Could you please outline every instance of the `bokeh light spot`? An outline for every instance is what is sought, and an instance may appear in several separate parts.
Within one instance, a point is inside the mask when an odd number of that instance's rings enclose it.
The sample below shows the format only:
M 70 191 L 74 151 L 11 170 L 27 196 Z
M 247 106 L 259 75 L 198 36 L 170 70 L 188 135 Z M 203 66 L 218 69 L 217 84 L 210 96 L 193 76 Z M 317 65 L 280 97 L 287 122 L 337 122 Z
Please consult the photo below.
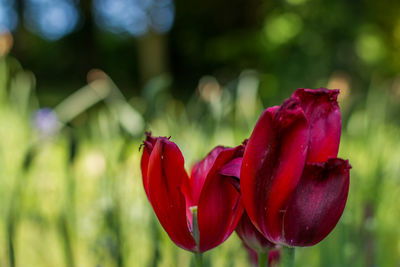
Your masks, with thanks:
M 265 33 L 268 39 L 273 43 L 278 44 L 282 44 L 287 42 L 298 34 L 301 30 L 303 25 L 302 20 L 298 15 L 291 13 L 285 13 L 278 16 L 275 16 L 267 20 L 265 26 Z
M 286 0 L 287 3 L 294 5 L 300 5 L 305 3 L 309 0 Z
M 149 0 L 141 1 L 119 0 L 95 0 L 93 4 L 95 21 L 98 26 L 108 31 L 118 34 L 127 34 L 135 36 L 141 36 L 152 30 L 159 33 L 164 33 L 169 31 L 172 26 L 174 18 L 174 8 L 172 0 Z
M 13 38 L 10 32 L 6 31 L 7 32 L 0 32 L 0 57 L 1 57 L 8 54 L 8 53 L 11 49 L 13 45 Z
M 358 36 L 358 37 L 356 41 L 356 50 L 357 54 L 361 59 L 367 63 L 371 64 L 375 63 L 379 61 L 384 57 L 386 49 L 384 43 L 382 39 L 379 35 L 372 33 L 363 33 Z
M 17 26 L 18 22 L 18 17 L 15 8 L 15 2 L 12 0 L 0 0 L 0 33 L 3 33 L 15 30 Z
M 77 9 L 74 3 L 70 0 L 30 0 L 26 1 L 25 20 L 27 28 L 33 32 L 38 34 L 44 38 L 50 40 L 57 40 L 72 32 L 76 26 L 79 18 Z

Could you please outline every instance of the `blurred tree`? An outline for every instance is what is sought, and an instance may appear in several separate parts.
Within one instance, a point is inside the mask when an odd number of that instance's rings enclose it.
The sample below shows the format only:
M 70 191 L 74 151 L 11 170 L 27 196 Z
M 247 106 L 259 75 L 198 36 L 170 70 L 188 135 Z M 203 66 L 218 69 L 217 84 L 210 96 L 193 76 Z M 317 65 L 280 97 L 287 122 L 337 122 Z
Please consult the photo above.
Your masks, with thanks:
M 78 1 L 82 16 L 81 23 L 81 27 L 78 31 L 73 42 L 75 45 L 75 50 L 81 53 L 82 63 L 80 67 L 80 71 L 84 73 L 86 70 L 86 72 L 93 67 L 97 67 L 98 63 L 97 52 L 97 45 L 95 39 L 95 27 L 92 12 L 92 0 Z M 77 45 L 82 47 L 77 47 Z
M 317 0 L 286 0 L 277 2 L 260 0 L 187 1 L 181 0 L 117 1 L 101 0 L 73 1 L 78 8 L 79 21 L 73 33 L 59 39 L 50 41 L 26 30 L 32 28 L 24 22 L 24 11 L 29 0 L 15 0 L 20 22 L 14 33 L 16 44 L 12 54 L 37 75 L 40 95 L 62 95 L 86 82 L 86 73 L 93 67 L 102 68 L 114 79 L 126 94 L 135 96 L 151 77 L 167 72 L 172 73 L 174 93 L 182 97 L 191 95 L 201 77 L 205 75 L 214 75 L 223 86 L 236 78 L 243 69 L 254 69 L 260 72 L 261 94 L 265 100 L 286 95 L 286 91 L 298 87 L 313 87 L 326 86 L 334 73 L 340 72 L 352 78 L 350 86 L 354 92 L 361 92 L 370 85 L 372 76 L 390 78 L 398 73 L 400 58 L 400 22 L 397 15 L 400 8 L 400 2 L 392 0 L 377 2 L 362 0 L 356 3 L 343 0 L 328 2 Z

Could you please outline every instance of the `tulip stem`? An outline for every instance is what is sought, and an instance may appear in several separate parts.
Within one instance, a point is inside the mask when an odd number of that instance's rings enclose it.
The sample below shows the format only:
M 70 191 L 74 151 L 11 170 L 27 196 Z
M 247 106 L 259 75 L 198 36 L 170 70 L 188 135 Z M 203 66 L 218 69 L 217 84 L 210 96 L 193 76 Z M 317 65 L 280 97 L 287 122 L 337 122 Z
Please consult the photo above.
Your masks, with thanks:
M 283 247 L 282 264 L 281 266 L 284 267 L 294 267 L 295 251 L 295 247 Z
M 260 252 L 262 253 L 258 253 L 258 266 L 261 267 L 267 267 L 268 265 L 268 253 L 264 253 Z
M 203 267 L 203 262 L 202 253 L 197 253 L 199 252 L 195 253 L 195 259 L 196 267 Z

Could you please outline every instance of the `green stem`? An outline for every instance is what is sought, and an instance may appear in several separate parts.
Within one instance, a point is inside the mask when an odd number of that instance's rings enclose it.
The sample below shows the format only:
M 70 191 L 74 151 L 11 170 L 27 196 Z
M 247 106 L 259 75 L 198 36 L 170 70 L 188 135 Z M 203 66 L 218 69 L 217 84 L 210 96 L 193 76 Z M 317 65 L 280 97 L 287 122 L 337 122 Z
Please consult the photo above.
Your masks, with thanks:
M 282 262 L 281 266 L 284 267 L 294 267 L 295 251 L 295 247 L 283 247 L 282 253 L 283 252 L 282 258 Z
M 195 253 L 195 259 L 196 267 L 203 267 L 203 261 L 202 254 L 200 253 Z
M 268 267 L 268 253 L 258 253 L 258 266 L 261 267 Z
M 192 235 L 195 241 L 198 248 L 199 248 L 199 236 L 200 238 L 199 231 L 197 217 L 197 206 L 190 207 L 190 209 L 193 216 L 193 224 Z M 196 267 L 202 267 L 203 265 L 202 253 L 198 252 L 195 252 L 195 259 Z

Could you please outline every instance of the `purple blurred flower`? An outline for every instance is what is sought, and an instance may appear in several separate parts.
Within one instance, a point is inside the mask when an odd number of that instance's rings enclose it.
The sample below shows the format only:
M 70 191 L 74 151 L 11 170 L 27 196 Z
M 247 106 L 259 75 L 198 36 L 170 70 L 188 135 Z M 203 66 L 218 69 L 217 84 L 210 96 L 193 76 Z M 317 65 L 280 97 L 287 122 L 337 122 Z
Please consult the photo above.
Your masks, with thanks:
M 42 108 L 38 110 L 37 110 L 33 117 L 33 125 L 34 127 L 42 137 L 47 137 L 52 136 L 56 134 L 59 128 L 59 124 L 60 124 L 57 118 L 57 116 L 53 109 L 49 108 Z

